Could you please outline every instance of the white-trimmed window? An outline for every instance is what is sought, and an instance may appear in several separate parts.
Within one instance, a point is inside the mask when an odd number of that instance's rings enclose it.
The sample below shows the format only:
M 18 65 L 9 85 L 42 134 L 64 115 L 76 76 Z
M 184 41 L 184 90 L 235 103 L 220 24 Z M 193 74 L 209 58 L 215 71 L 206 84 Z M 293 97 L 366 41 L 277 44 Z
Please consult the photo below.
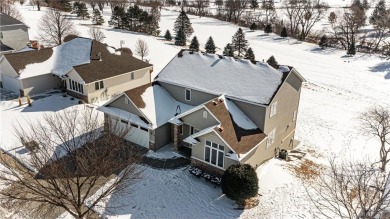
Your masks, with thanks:
M 104 84 L 103 81 L 98 81 L 96 82 L 95 83 L 95 90 L 99 90 L 104 88 Z
M 224 148 L 225 146 L 214 143 L 206 140 L 205 147 L 204 157 L 205 155 L 205 161 L 213 165 L 223 168 L 224 166 Z
M 275 102 L 271 104 L 270 107 L 270 117 L 274 116 L 277 112 L 277 102 Z
M 0 39 L 3 39 L 3 34 L 4 33 L 0 32 Z
M 273 142 L 274 144 L 275 139 L 275 135 L 276 129 L 274 129 L 268 134 L 267 145 L 266 147 L 268 148 Z
M 129 105 L 130 104 L 131 104 L 130 100 L 125 96 L 125 104 Z
M 203 111 L 203 118 L 207 119 L 208 114 L 207 111 Z
M 191 101 L 191 89 L 185 89 L 185 100 L 190 101 Z
M 83 85 L 81 83 L 74 81 L 71 79 L 68 80 L 69 84 L 69 85 L 68 89 L 79 93 L 83 94 Z
M 132 81 L 133 80 L 135 79 L 135 73 L 133 72 L 132 71 L 130 75 Z
M 294 111 L 293 116 L 293 121 L 296 121 L 297 115 L 297 111 Z

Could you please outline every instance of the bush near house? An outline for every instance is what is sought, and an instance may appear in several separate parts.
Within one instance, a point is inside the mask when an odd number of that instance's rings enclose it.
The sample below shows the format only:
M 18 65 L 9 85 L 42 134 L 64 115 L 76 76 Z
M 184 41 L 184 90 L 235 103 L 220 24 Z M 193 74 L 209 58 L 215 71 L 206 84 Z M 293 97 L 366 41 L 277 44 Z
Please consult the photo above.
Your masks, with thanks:
M 230 166 L 226 171 L 225 171 L 221 181 L 222 191 L 225 194 L 230 198 L 238 202 L 242 202 L 250 198 L 255 197 L 258 193 L 258 180 L 257 175 L 253 167 L 247 164 L 242 165 L 240 164 Z

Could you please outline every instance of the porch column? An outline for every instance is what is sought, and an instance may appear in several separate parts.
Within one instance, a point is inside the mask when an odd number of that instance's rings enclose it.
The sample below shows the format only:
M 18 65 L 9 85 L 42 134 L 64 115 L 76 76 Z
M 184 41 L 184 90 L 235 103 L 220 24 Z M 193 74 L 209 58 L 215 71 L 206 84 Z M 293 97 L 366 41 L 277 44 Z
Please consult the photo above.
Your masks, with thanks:
M 180 130 L 178 125 L 174 124 L 173 125 L 173 141 L 174 149 L 177 151 L 179 151 L 180 147 Z

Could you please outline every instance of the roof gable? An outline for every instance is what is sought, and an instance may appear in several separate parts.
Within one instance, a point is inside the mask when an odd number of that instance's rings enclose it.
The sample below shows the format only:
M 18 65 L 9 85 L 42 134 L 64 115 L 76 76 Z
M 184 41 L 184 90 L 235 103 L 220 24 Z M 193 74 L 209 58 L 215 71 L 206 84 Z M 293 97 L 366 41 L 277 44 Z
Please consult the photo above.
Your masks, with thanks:
M 0 13 L 0 26 L 13 25 L 19 25 L 21 24 L 26 26 L 25 24 L 18 20 L 6 14 L 2 13 Z

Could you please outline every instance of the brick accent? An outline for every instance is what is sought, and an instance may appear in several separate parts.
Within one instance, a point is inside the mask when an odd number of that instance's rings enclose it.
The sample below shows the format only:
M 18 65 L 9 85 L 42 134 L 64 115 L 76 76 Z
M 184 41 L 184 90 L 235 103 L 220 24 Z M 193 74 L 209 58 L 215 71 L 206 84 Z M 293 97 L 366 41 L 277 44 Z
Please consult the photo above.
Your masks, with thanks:
M 181 146 L 180 143 L 180 133 L 179 126 L 174 124 L 173 125 L 173 141 L 174 149 L 177 151 L 179 151 Z
M 67 94 L 68 94 L 74 97 L 84 101 L 87 103 L 88 103 L 88 97 L 84 95 L 74 92 L 70 90 L 67 90 Z
M 191 161 L 191 166 L 198 167 L 198 168 L 207 172 L 215 176 L 222 177 L 224 170 L 220 169 L 205 163 L 198 160 L 192 158 Z

